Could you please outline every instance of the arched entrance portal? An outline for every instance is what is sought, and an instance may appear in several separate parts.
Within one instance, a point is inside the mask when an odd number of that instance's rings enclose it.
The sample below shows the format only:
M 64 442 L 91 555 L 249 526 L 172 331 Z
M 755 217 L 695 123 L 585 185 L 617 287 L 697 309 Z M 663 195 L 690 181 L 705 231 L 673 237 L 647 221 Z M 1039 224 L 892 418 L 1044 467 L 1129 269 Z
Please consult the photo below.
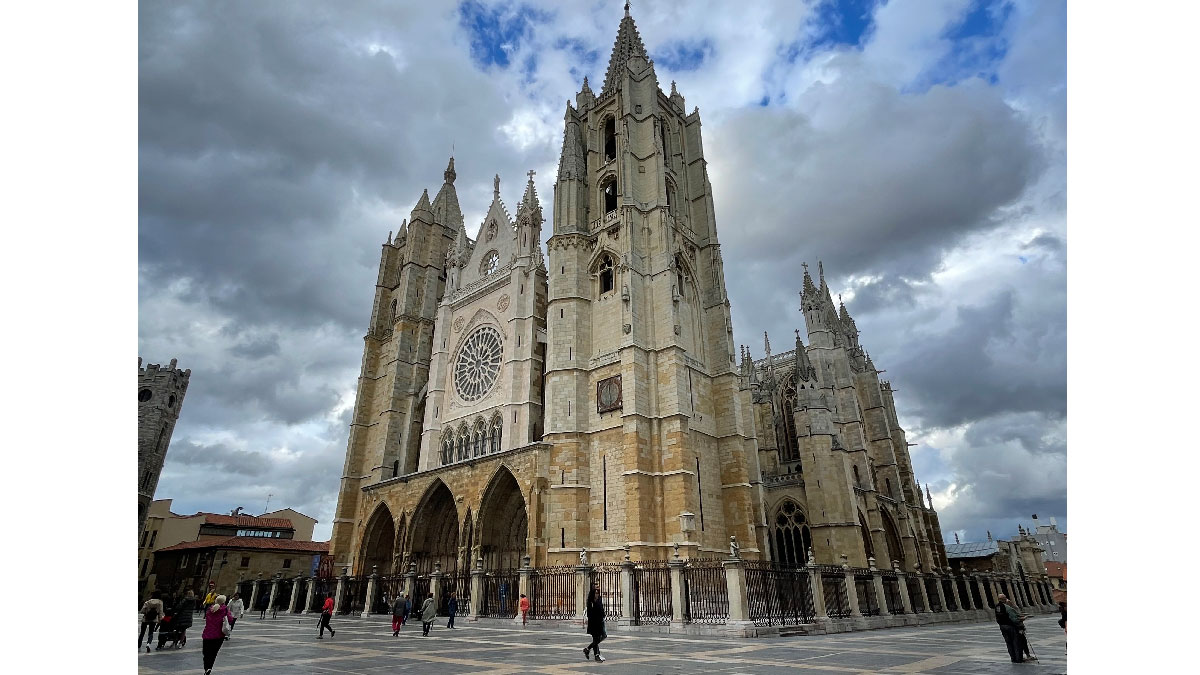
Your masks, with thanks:
M 445 484 L 438 480 L 429 490 L 414 514 L 411 526 L 412 537 L 411 546 L 411 561 L 417 565 L 416 570 L 419 575 L 425 575 L 434 571 L 435 563 L 440 562 L 442 572 L 448 574 L 455 571 L 458 541 L 458 515 L 451 492 Z
M 391 574 L 395 548 L 395 532 L 394 523 L 390 512 L 386 505 L 380 504 L 370 518 L 364 532 L 361 548 L 357 573 L 360 577 L 371 573 L 373 564 L 377 569 L 378 574 Z
M 528 524 L 525 502 L 516 479 L 506 467 L 501 467 L 489 485 L 481 504 L 479 529 L 477 537 L 486 569 L 517 568 L 521 566 L 521 557 L 525 555 Z
M 898 532 L 890 514 L 886 510 L 881 508 L 880 511 L 888 549 L 889 558 L 886 564 L 886 568 L 891 568 L 891 561 L 899 561 L 902 569 L 906 569 L 907 567 L 903 549 Z

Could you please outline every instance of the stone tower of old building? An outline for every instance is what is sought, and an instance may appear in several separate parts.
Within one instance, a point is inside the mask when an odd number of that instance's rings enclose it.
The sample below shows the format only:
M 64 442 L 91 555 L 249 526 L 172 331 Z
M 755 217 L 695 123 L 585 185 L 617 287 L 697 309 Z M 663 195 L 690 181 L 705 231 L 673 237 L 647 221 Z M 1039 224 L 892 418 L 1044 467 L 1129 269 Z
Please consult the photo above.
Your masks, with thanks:
M 760 523 L 759 474 L 747 402 L 739 394 L 728 301 L 697 109 L 689 113 L 674 85 L 664 94 L 629 11 L 621 21 L 601 92 L 594 94 L 587 81 L 566 110 L 563 146 L 555 188 L 553 235 L 549 240 L 549 285 L 546 442 L 552 445 L 551 464 L 559 469 L 562 489 L 551 491 L 550 518 L 561 530 L 550 534 L 550 552 L 579 550 L 614 551 L 629 541 L 639 557 L 668 557 L 672 543 L 682 541 L 681 551 L 694 556 L 728 550 L 729 535 L 736 535 L 748 553 L 758 553 L 755 526 Z
M 330 547 L 348 548 L 355 535 L 355 523 L 364 486 L 418 470 L 425 400 L 437 307 L 445 288 L 447 254 L 463 232 L 463 220 L 454 183 L 456 174 L 452 157 L 444 173 L 444 183 L 431 204 L 427 190 L 422 193 L 407 222 L 383 244 L 369 328 L 364 338 L 365 345 Z
M 138 519 L 138 534 L 142 530 L 149 507 L 153 499 L 168 449 L 175 424 L 178 419 L 190 377 L 191 371 L 176 369 L 177 361 L 173 358 L 165 369 L 156 364 L 149 364 L 144 367 L 139 356 L 138 365 Z

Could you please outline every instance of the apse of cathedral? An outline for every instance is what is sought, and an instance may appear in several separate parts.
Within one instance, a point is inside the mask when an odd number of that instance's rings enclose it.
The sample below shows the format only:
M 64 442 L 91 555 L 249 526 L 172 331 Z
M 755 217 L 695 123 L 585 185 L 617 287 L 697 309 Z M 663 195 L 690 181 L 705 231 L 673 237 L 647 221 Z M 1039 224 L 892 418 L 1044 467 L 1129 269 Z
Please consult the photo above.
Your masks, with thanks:
M 800 284 L 807 346 L 797 329 L 794 349 L 756 361 L 735 344 L 698 109 L 688 110 L 674 82 L 664 91 L 627 9 L 598 93 L 587 81 L 565 109 L 563 143 L 553 192 L 552 227 L 545 254 L 541 247 L 543 209 L 530 172 L 514 211 L 504 203 L 496 175 L 492 201 L 474 239 L 468 238 L 454 185 L 456 172 L 452 157 L 435 198 L 423 193 L 409 216 L 383 245 L 331 541 L 331 555 L 355 574 L 500 569 L 577 563 L 585 551 L 590 562 L 726 557 L 734 536 L 744 557 L 794 564 L 817 563 L 890 566 L 893 560 L 907 570 L 946 565 L 937 516 L 915 480 L 905 436 L 897 421 L 892 392 L 858 342 L 858 332 L 844 305 L 836 310 L 822 270 L 815 284 L 806 267 Z

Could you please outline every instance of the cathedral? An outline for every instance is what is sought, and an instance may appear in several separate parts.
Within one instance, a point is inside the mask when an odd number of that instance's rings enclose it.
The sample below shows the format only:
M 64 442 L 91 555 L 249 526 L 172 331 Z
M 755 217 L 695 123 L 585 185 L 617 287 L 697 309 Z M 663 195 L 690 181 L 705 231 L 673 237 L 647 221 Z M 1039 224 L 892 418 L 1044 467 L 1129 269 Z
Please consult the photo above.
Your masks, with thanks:
M 821 269 L 815 282 L 806 267 L 798 285 L 806 331 L 796 330 L 794 349 L 756 361 L 735 343 L 698 108 L 689 112 L 674 83 L 664 93 L 627 7 L 598 93 L 585 80 L 564 114 L 563 144 L 554 185 L 548 250 L 541 249 L 544 212 L 530 173 L 514 212 L 503 202 L 498 175 L 490 205 L 473 241 L 468 235 L 454 186 L 456 173 L 452 157 L 435 198 L 423 192 L 405 223 L 383 245 L 331 540 L 331 555 L 354 574 L 416 572 L 510 569 L 574 564 L 585 554 L 591 562 L 726 557 L 734 537 L 743 557 L 797 565 L 808 563 L 899 565 L 907 571 L 947 566 L 936 513 L 918 485 L 887 381 L 881 381 L 845 305 L 835 306 Z

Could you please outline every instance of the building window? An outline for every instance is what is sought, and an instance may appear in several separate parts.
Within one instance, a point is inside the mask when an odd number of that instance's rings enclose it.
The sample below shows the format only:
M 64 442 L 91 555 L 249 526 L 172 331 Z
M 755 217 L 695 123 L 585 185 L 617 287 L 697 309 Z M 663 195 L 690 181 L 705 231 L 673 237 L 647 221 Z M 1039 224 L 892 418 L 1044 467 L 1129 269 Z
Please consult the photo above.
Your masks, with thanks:
M 282 567 L 285 569 L 290 569 L 291 567 L 291 559 L 285 559 L 284 558 Z
M 141 546 L 142 548 L 146 547 L 149 535 L 149 531 L 144 531 L 143 536 L 141 542 Z
M 391 303 L 391 312 L 390 317 L 393 323 L 395 321 L 397 314 L 398 301 L 394 298 Z
M 852 468 L 854 480 L 855 487 L 862 487 L 861 482 L 859 469 L 856 464 Z
M 142 577 L 146 576 L 150 559 L 146 558 L 148 559 L 143 560 L 140 575 Z
M 499 257 L 497 251 L 491 251 L 485 255 L 481 263 L 480 272 L 484 276 L 489 275 L 495 272 L 499 269 Z
M 473 444 L 473 451 L 472 453 L 474 457 L 479 457 L 485 454 L 487 443 L 487 424 L 480 418 L 474 423 Z
M 176 399 L 175 395 L 171 395 L 170 397 L 169 395 L 167 407 L 169 409 L 173 409 L 175 405 Z
M 240 564 L 240 567 L 244 568 L 248 568 L 250 564 L 250 556 L 242 556 Z
M 599 269 L 600 294 L 611 292 L 615 287 L 615 278 L 612 258 L 606 253 L 602 259 Z
M 153 531 L 151 534 L 151 538 L 149 544 L 150 548 L 154 548 L 156 540 L 158 531 Z
M 786 500 L 782 505 L 775 518 L 775 546 L 774 559 L 781 564 L 794 567 L 806 565 L 807 561 L 807 551 L 811 544 L 811 535 L 804 516 L 796 504 L 790 500 Z
M 494 453 L 499 452 L 501 448 L 502 432 L 502 418 L 497 414 L 493 419 L 491 427 L 491 436 L 490 440 L 491 444 L 491 452 Z
M 394 460 L 392 468 L 393 477 L 399 476 L 399 460 Z
M 604 161 L 607 162 L 615 159 L 616 150 L 615 131 L 615 117 L 610 116 L 605 120 L 603 129 L 604 143 Z
M 664 164 L 669 165 L 669 159 L 670 154 L 667 143 L 667 123 L 664 118 L 660 123 L 659 127 L 660 133 L 660 138 L 664 155 Z
M 672 182 L 668 180 L 666 183 L 666 201 L 668 213 L 673 216 L 675 213 L 674 198 L 675 188 Z
M 443 465 L 451 463 L 453 460 L 454 445 L 453 436 L 453 431 L 448 431 L 443 438 L 442 445 L 441 462 Z
M 185 554 L 180 558 L 179 569 L 184 569 L 188 567 L 189 559 L 189 555 Z
M 601 191 L 603 202 L 603 213 L 606 215 L 616 211 L 617 207 L 616 181 L 614 176 L 601 185 Z
M 470 439 L 467 427 L 464 425 L 459 428 L 459 433 L 457 449 L 457 460 L 462 461 L 469 458 L 469 453 Z
M 152 397 L 152 391 L 147 388 L 143 388 L 138 393 L 138 402 L 148 402 Z

